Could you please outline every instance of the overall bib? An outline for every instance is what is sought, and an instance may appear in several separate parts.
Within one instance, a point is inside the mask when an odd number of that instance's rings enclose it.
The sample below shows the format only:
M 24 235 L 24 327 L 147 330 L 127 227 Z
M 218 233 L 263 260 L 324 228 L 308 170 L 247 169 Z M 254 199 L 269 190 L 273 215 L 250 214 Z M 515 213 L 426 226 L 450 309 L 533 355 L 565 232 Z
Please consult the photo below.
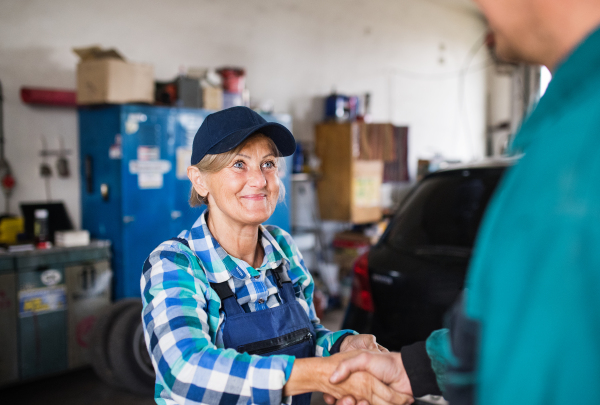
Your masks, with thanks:
M 282 303 L 277 307 L 246 313 L 239 304 L 236 297 L 227 282 L 217 283 L 211 283 L 211 287 L 215 290 L 220 297 L 225 314 L 225 319 L 223 329 L 223 337 L 225 348 L 231 348 L 241 353 L 246 352 L 250 354 L 265 356 L 282 354 L 294 356 L 298 358 L 315 357 L 316 336 L 314 328 L 302 306 L 297 302 L 291 281 L 282 265 L 272 271 Z M 310 405 L 311 392 L 292 397 L 292 405 Z

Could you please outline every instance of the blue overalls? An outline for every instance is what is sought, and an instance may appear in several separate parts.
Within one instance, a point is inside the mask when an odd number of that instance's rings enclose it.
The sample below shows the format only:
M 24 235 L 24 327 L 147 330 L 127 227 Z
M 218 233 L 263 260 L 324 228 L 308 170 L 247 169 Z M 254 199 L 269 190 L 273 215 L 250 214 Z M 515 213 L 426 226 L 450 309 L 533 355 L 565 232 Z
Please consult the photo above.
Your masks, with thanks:
M 239 304 L 235 295 L 226 281 L 221 283 L 211 283 L 211 287 L 215 290 L 220 297 L 225 314 L 225 319 L 223 329 L 223 339 L 225 348 L 231 348 L 241 353 L 246 352 L 250 354 L 266 356 L 282 354 L 302 358 L 315 357 L 315 333 L 313 325 L 301 305 L 296 300 L 292 284 L 282 264 L 276 269 L 272 271 L 282 303 L 277 307 L 246 313 Z M 310 405 L 311 393 L 293 396 L 292 405 Z
M 289 355 L 298 358 L 315 357 L 316 336 L 313 325 L 300 303 L 296 301 L 292 283 L 282 264 L 272 271 L 282 303 L 277 307 L 246 313 L 239 304 L 234 293 L 226 281 L 219 283 L 210 283 L 213 290 L 219 295 L 225 315 L 225 320 L 223 326 L 223 339 L 225 348 L 256 355 L 266 356 L 275 355 Z M 292 396 L 292 405 L 310 405 L 311 393 Z M 189 247 L 188 241 L 180 238 L 173 239 Z

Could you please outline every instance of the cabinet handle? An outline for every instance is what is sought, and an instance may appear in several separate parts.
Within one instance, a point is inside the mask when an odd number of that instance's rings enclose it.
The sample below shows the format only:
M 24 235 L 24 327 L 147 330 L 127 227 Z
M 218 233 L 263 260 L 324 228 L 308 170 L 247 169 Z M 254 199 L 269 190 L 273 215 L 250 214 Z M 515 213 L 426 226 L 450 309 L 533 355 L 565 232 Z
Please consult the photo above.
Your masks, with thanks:
M 109 185 L 106 183 L 104 183 L 100 185 L 100 193 L 104 201 L 108 201 L 109 197 Z

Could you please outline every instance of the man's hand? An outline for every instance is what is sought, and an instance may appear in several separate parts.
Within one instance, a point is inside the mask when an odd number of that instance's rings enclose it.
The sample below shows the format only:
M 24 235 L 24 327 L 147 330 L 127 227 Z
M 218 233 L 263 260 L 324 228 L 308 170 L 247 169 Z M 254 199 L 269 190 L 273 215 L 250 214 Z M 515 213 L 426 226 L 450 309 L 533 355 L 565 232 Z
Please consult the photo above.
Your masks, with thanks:
M 340 353 L 355 350 L 369 350 L 379 352 L 388 352 L 388 350 L 382 346 L 378 345 L 376 341 L 376 337 L 374 335 L 366 334 L 359 334 L 357 335 L 347 336 L 343 341 L 340 347 Z
M 385 385 L 389 383 L 373 373 L 370 373 L 369 367 L 362 366 L 370 359 L 361 356 L 368 354 L 383 355 L 382 353 L 363 350 L 359 351 L 347 352 L 329 357 L 330 360 L 338 359 L 336 368 L 332 375 L 336 375 L 335 380 L 330 377 L 329 382 L 333 384 L 329 392 L 324 391 L 324 398 L 335 401 L 335 397 L 339 399 L 339 403 L 356 404 L 355 397 L 359 404 L 373 405 L 384 402 L 398 404 L 410 404 L 414 401 L 412 397 L 412 389 L 409 395 L 390 386 Z M 378 351 L 374 336 L 370 335 L 354 335 L 358 342 L 372 342 L 375 346 Z M 389 375 L 386 377 L 391 380 L 395 376 Z M 367 337 L 366 339 L 359 338 L 360 336 Z M 388 367 L 389 365 L 382 365 L 380 367 Z M 372 336 L 372 340 L 367 338 Z M 371 400 L 367 397 L 371 395 Z
M 346 401 L 349 397 L 354 404 L 354 398 L 358 398 L 359 404 L 381 405 L 392 404 L 401 405 L 412 404 L 414 400 L 411 396 L 397 392 L 389 387 L 367 372 L 358 371 L 349 375 L 347 379 L 337 384 L 332 385 L 328 391 L 324 396 L 328 394 L 330 398 L 338 398 Z
M 397 392 L 408 395 L 411 399 L 409 403 L 413 403 L 412 394 L 412 389 L 407 375 L 403 365 L 400 353 L 377 353 L 369 351 L 361 351 L 355 356 L 347 358 L 340 362 L 330 379 L 330 383 L 337 384 L 345 380 L 354 373 L 366 371 L 371 374 Z M 353 396 L 345 396 L 338 401 L 338 405 L 354 405 L 356 402 Z M 328 404 L 332 404 L 336 401 L 332 396 L 324 395 L 325 400 Z M 358 405 L 364 405 L 368 402 L 359 399 Z
M 335 384 L 330 383 L 330 377 L 343 361 L 356 356 L 360 351 L 340 353 L 324 358 L 314 358 L 296 359 L 289 379 L 284 387 L 283 394 L 286 396 L 295 395 L 307 392 L 319 391 L 329 395 L 334 400 L 346 397 L 351 398 L 354 404 L 354 398 L 366 404 L 377 405 L 400 405 L 411 404 L 413 401 L 412 397 L 398 392 L 367 372 L 359 371 L 353 373 L 340 380 Z

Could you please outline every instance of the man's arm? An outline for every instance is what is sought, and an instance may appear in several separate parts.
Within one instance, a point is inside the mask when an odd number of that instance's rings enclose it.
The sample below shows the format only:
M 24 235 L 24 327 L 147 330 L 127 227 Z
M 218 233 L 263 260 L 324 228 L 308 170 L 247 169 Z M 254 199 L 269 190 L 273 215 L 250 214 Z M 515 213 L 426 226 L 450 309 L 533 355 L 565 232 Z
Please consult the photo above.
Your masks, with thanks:
M 403 348 L 401 353 L 394 352 L 380 353 L 369 351 L 360 351 L 353 357 L 341 362 L 330 378 L 330 383 L 337 384 L 343 382 L 355 372 L 368 372 L 396 391 L 414 397 L 420 397 L 428 394 L 435 395 L 441 395 L 437 382 L 436 376 L 432 368 L 430 360 L 426 350 L 426 342 L 418 342 L 412 345 Z M 358 405 L 367 405 L 367 401 L 357 400 L 353 397 L 346 396 L 337 401 L 338 405 L 355 405 L 358 401 Z M 324 395 L 325 402 L 333 405 L 336 401 L 332 396 Z
M 442 395 L 436 373 L 432 367 L 432 362 L 427 349 L 427 342 L 421 341 L 408 346 L 402 347 L 400 355 L 402 357 L 406 375 L 414 397 L 421 397 L 425 395 Z
M 394 389 L 404 393 L 419 397 L 429 394 L 438 395 L 444 394 L 444 398 L 462 403 L 472 403 L 476 357 L 479 339 L 479 324 L 464 314 L 464 293 L 447 316 L 448 329 L 443 329 L 433 332 L 426 342 L 419 342 L 401 349 L 401 353 L 383 353 L 363 352 L 340 363 L 330 380 L 333 384 L 341 382 L 354 372 L 367 371 Z M 344 405 L 353 405 L 353 398 L 345 399 Z M 328 403 L 332 403 L 331 398 L 326 398 Z

